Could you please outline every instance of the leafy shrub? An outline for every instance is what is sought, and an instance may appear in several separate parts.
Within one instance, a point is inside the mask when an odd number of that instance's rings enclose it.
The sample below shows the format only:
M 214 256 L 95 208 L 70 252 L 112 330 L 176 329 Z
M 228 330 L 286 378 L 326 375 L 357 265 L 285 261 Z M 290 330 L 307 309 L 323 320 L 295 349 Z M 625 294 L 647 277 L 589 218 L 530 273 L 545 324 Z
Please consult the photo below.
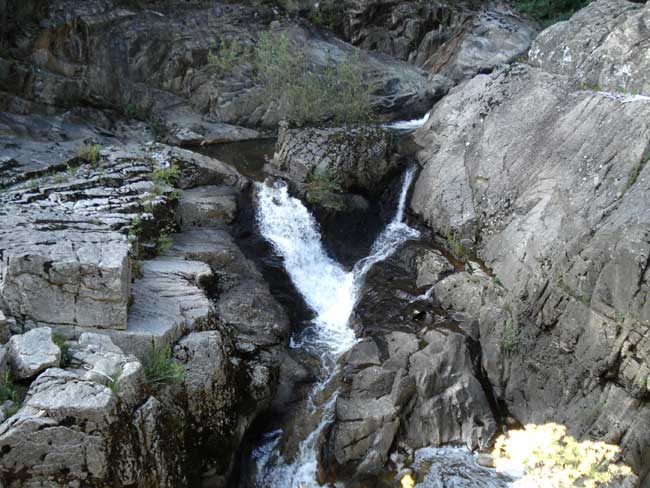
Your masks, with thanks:
M 225 38 L 221 38 L 219 46 L 213 45 L 208 51 L 208 66 L 210 71 L 221 77 L 231 72 L 237 66 L 251 59 L 253 52 L 249 46 L 243 45 L 236 39 L 229 41 Z
M 168 228 L 162 230 L 160 234 L 156 240 L 156 250 L 157 254 L 163 254 L 167 252 L 172 247 L 173 243 L 173 239 L 171 236 L 172 231 Z
M 6 401 L 10 400 L 16 402 L 20 399 L 17 391 L 13 383 L 10 372 L 6 370 L 5 374 L 0 383 L 0 405 Z
M 171 347 L 168 345 L 158 347 L 152 344 L 151 348 L 145 354 L 142 362 L 148 382 L 154 390 L 158 389 L 166 384 L 176 383 L 182 381 L 185 375 L 184 367 L 173 360 L 172 356 Z
M 523 13 L 539 21 L 546 27 L 560 21 L 566 20 L 577 11 L 589 4 L 591 0 L 515 0 L 515 6 Z
M 566 427 L 558 424 L 551 423 L 544 425 L 527 425 L 524 430 L 510 431 L 508 436 L 501 435 L 496 441 L 493 453 L 496 460 L 496 467 L 500 470 L 524 468 L 524 476 L 514 482 L 513 487 L 563 488 L 576 486 L 595 488 L 617 480 L 616 487 L 622 479 L 631 474 L 630 467 L 615 463 L 620 456 L 620 447 L 602 442 L 586 441 L 580 442 L 566 434 Z
M 364 80 L 363 73 L 358 55 L 350 56 L 318 73 L 308 66 L 303 53 L 299 49 L 292 47 L 287 33 L 276 35 L 264 31 L 259 37 L 254 60 L 257 81 L 262 85 L 265 97 L 269 99 L 281 100 L 286 104 L 288 120 L 298 125 L 312 124 L 330 120 L 337 124 L 348 124 L 365 123 L 371 120 L 373 115 L 371 97 L 374 86 Z
M 180 168 L 172 164 L 166 167 L 162 167 L 155 169 L 152 176 L 152 180 L 156 185 L 160 185 L 175 186 L 179 181 L 181 176 L 181 172 Z
M 53 342 L 58 346 L 61 352 L 61 356 L 63 364 L 67 364 L 70 362 L 69 347 L 66 338 L 62 335 L 58 333 L 54 333 L 52 337 Z
M 342 191 L 341 184 L 335 172 L 329 169 L 316 168 L 308 177 L 305 185 L 306 193 L 306 197 L 309 202 L 320 204 L 326 207 L 338 210 L 342 209 L 343 204 L 339 195 Z
M 78 150 L 78 156 L 88 162 L 93 164 L 99 161 L 100 155 L 100 146 L 97 144 L 83 144 Z
M 521 332 L 519 328 L 516 324 L 509 320 L 504 323 L 502 334 L 501 343 L 501 348 L 503 352 L 507 354 L 511 354 L 517 351 L 519 347 L 521 339 Z

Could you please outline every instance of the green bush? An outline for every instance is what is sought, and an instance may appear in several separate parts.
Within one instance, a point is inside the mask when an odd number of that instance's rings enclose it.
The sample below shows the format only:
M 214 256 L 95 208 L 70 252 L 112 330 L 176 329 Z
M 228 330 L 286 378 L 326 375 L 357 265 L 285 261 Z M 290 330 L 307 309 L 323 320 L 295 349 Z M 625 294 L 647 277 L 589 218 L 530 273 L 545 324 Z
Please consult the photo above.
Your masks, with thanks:
M 86 161 L 90 163 L 95 163 L 99 161 L 100 155 L 100 146 L 97 144 L 85 144 L 80 146 L 78 150 L 78 156 Z
M 560 21 L 566 20 L 577 11 L 589 4 L 591 0 L 515 0 L 515 6 L 523 13 L 539 21 L 546 27 Z
M 283 101 L 286 105 L 288 120 L 297 125 L 317 124 L 328 120 L 338 125 L 366 123 L 373 119 L 371 96 L 374 86 L 364 80 L 358 55 L 350 56 L 320 72 L 316 71 L 308 65 L 303 54 L 299 49 L 292 46 L 286 33 L 278 34 L 264 32 L 259 37 L 254 60 L 257 81 L 262 85 L 265 98 Z
M 504 323 L 503 328 L 501 342 L 501 348 L 504 353 L 509 355 L 517 351 L 519 348 L 521 340 L 521 332 L 518 326 L 512 321 L 509 320 Z
M 218 76 L 222 77 L 232 71 L 235 67 L 244 63 L 252 58 L 253 50 L 248 46 L 243 45 L 236 39 L 229 41 L 225 38 L 221 38 L 219 46 L 213 45 L 208 51 L 208 69 Z
M 312 203 L 316 203 L 332 209 L 339 210 L 343 208 L 343 203 L 340 197 L 342 190 L 340 182 L 335 172 L 329 169 L 322 169 L 316 168 L 308 177 L 305 186 L 307 200 Z
M 174 187 L 179 181 L 181 176 L 181 172 L 180 168 L 172 164 L 167 167 L 162 167 L 155 169 L 153 173 L 152 180 L 156 185 L 163 185 L 170 186 Z
M 165 385 L 179 382 L 184 379 L 185 373 L 183 366 L 174 361 L 172 357 L 171 347 L 168 345 L 159 347 L 152 345 L 150 349 L 145 354 L 142 362 L 147 380 L 150 386 L 155 390 Z

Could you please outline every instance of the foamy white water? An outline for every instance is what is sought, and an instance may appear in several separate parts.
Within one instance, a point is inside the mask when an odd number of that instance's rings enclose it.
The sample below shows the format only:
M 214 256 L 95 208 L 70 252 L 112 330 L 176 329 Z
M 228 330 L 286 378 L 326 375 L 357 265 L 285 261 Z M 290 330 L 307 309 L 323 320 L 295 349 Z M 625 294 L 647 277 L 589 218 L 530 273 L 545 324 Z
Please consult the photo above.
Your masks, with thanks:
M 385 127 L 398 130 L 413 130 L 418 128 L 424 125 L 428 120 L 431 113 L 428 112 L 420 118 L 416 119 L 409 120 L 403 121 L 398 121 L 387 124 L 385 124 Z
M 325 366 L 322 381 L 316 385 L 308 401 L 308 410 L 305 415 L 315 416 L 318 425 L 300 444 L 298 453 L 291 463 L 286 463 L 278 449 L 282 432 L 276 431 L 270 434 L 268 440 L 255 451 L 253 456 L 257 465 L 257 486 L 264 487 L 318 488 L 317 477 L 317 441 L 324 428 L 332 421 L 337 394 L 333 394 L 325 404 L 317 405 L 314 401 L 314 394 L 323 390 L 335 374 L 335 370 L 326 364 L 335 362 L 338 356 L 349 349 L 357 341 L 354 332 L 347 326 L 350 316 L 359 298 L 365 276 L 373 266 L 389 257 L 407 240 L 419 238 L 420 233 L 403 222 L 407 197 L 415 172 L 414 168 L 409 168 L 405 174 L 395 216 L 375 240 L 368 256 L 357 262 L 351 271 L 346 271 L 325 252 L 316 220 L 299 200 L 289 195 L 287 186 L 283 181 L 270 184 L 257 184 L 258 194 L 257 220 L 261 234 L 270 242 L 276 252 L 283 257 L 287 273 L 307 304 L 316 314 L 313 324 L 316 337 L 315 346 Z M 304 344 L 299 339 L 294 345 Z

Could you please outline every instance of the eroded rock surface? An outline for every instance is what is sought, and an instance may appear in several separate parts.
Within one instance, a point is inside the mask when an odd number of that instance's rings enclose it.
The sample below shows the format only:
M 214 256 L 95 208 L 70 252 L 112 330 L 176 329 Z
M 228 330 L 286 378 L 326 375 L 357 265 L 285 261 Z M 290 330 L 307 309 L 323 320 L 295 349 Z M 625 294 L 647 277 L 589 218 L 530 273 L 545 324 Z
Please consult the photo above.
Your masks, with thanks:
M 477 357 L 472 345 L 475 338 L 470 324 L 465 328 L 435 313 L 428 298 L 418 299 L 418 269 L 436 251 L 408 244 L 386 261 L 378 264 L 369 273 L 362 300 L 358 306 L 354 322 L 358 332 L 369 337 L 355 345 L 342 359 L 345 388 L 337 400 L 334 420 L 325 449 L 327 461 L 359 476 L 370 475 L 377 476 L 389 469 L 399 470 L 412 457 L 414 449 L 432 445 L 463 444 L 471 448 L 487 447 L 497 430 L 497 423 L 485 390 L 477 374 Z
M 577 88 L 570 78 L 522 65 L 515 65 L 490 75 L 480 75 L 456 89 L 435 108 L 428 123 L 416 135 L 424 150 L 418 155 L 424 168 L 415 185 L 411 207 L 437 231 L 457 242 L 475 242 L 473 246 L 508 291 L 507 313 L 498 313 L 489 299 L 481 303 L 483 285 L 465 279 L 442 290 L 457 307 L 472 309 L 471 314 L 480 321 L 484 368 L 508 408 L 522 422 L 560 421 L 579 435 L 617 441 L 622 445 L 626 459 L 644 477 L 649 465 L 650 445 L 639 433 L 648 422 L 648 332 L 650 317 L 647 261 L 650 254 L 649 192 L 650 104 L 642 99 L 619 97 Z
M 7 346 L 7 350 L 13 376 L 19 380 L 23 380 L 33 378 L 46 369 L 52 367 L 57 367 L 61 359 L 61 352 L 59 348 L 52 340 L 52 330 L 47 327 L 31 329 L 27 334 L 14 336 L 10 339 Z
M 425 68 L 458 82 L 471 77 L 478 73 L 492 70 L 501 63 L 508 63 L 526 52 L 538 32 L 534 23 L 523 18 L 507 5 L 494 2 L 420 2 L 409 0 L 392 1 L 380 0 L 365 1 L 349 0 L 342 3 L 325 0 L 322 4 L 332 9 L 332 15 L 341 17 L 342 21 L 331 25 L 336 30 L 342 30 L 345 38 L 354 44 L 368 50 L 382 52 Z
M 647 55 L 647 46 L 649 41 L 650 17 L 650 6 L 621 0 L 597 0 L 578 12 L 567 21 L 558 23 L 543 31 L 530 48 L 530 60 L 532 64 L 547 71 L 572 77 L 580 86 L 595 90 L 650 95 L 650 61 Z

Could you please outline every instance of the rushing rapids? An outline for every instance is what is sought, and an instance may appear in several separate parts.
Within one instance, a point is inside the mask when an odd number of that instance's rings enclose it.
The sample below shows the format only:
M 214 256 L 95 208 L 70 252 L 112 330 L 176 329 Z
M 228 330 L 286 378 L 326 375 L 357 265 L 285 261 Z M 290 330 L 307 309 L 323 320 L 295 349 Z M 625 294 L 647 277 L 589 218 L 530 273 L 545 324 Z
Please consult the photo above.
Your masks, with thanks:
M 283 259 L 289 276 L 315 315 L 311 326 L 292 342 L 293 347 L 302 347 L 320 357 L 323 367 L 320 382 L 316 384 L 308 400 L 308 414 L 317 417 L 317 426 L 301 442 L 295 460 L 287 464 L 276 449 L 284 432 L 277 430 L 266 435 L 264 443 L 256 449 L 253 455 L 257 463 L 256 484 L 261 487 L 289 486 L 306 488 L 319 486 L 316 480 L 317 462 L 317 442 L 319 435 L 331 420 L 338 393 L 334 392 L 324 401 L 317 400 L 318 393 L 325 389 L 336 371 L 336 359 L 356 342 L 355 334 L 348 326 L 348 321 L 358 299 L 365 275 L 373 266 L 389 257 L 405 242 L 419 237 L 419 232 L 403 222 L 407 195 L 415 173 L 415 168 L 409 168 L 404 175 L 396 213 L 374 242 L 368 256 L 358 261 L 351 270 L 347 271 L 327 254 L 322 244 L 317 222 L 300 200 L 289 195 L 287 185 L 280 181 L 258 185 L 258 199 L 257 218 L 260 231 Z

